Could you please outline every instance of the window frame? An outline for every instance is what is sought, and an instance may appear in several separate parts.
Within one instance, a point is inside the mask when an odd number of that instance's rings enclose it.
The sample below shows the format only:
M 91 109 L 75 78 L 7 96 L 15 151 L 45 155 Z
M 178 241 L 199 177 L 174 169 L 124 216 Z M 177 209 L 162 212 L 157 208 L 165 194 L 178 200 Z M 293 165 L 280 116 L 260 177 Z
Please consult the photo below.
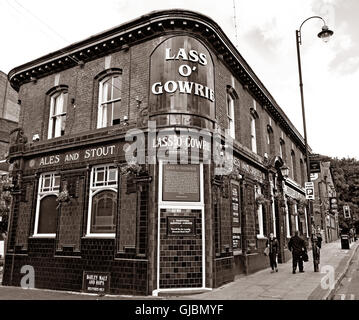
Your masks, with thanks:
M 295 182 L 298 182 L 297 171 L 297 167 L 295 151 L 292 148 L 291 153 L 291 161 L 292 173 L 292 177 Z
M 251 128 L 250 132 L 251 136 L 251 148 L 252 152 L 257 153 L 258 150 L 257 145 L 256 127 L 256 118 L 252 113 L 251 118 L 251 124 L 250 122 Z
M 117 72 L 112 73 L 107 75 L 100 79 L 98 86 L 98 96 L 97 119 L 97 129 L 110 127 L 119 124 L 113 124 L 114 103 L 119 102 L 121 103 L 122 100 L 122 72 L 117 71 Z M 111 97 L 110 99 L 106 101 L 102 101 L 103 95 L 103 89 L 104 85 L 110 78 L 111 80 Z M 112 114 L 111 113 L 112 121 L 112 125 L 110 126 L 107 125 L 108 119 L 106 114 L 106 120 L 104 124 L 104 106 L 108 104 L 111 104 L 112 106 L 111 110 Z M 114 91 L 114 87 L 115 87 L 113 83 L 115 77 L 120 77 L 120 88 L 116 88 L 119 90 L 119 97 L 114 99 L 113 96 Z M 121 104 L 120 105 L 120 110 L 121 108 Z M 121 119 L 120 117 L 120 121 L 121 123 Z
M 266 235 L 264 233 L 264 228 L 263 209 L 263 204 L 259 204 L 257 209 L 256 212 L 256 217 L 258 224 L 259 229 L 259 233 L 256 234 L 257 239 L 267 239 Z M 257 195 L 263 195 L 262 192 L 262 187 L 257 185 L 255 187 L 255 198 L 257 198 Z
M 103 164 L 97 165 L 92 167 L 90 175 L 89 194 L 87 219 L 86 232 L 85 237 L 90 238 L 115 238 L 116 232 L 100 233 L 98 232 L 91 232 L 92 216 L 93 212 L 92 211 L 92 207 L 93 197 L 99 193 L 103 191 L 111 191 L 115 192 L 117 196 L 118 201 L 119 183 L 119 171 L 117 166 L 113 164 Z M 107 180 L 102 180 L 103 185 L 93 185 L 100 183 L 95 174 L 101 168 L 105 168 L 105 172 L 107 172 Z M 109 180 L 110 173 L 109 167 L 116 169 L 115 180 Z M 113 184 L 109 184 L 109 182 L 117 182 Z M 120 203 L 117 202 L 117 209 Z M 115 214 L 117 215 L 117 210 Z
M 61 137 L 66 134 L 64 129 L 64 134 L 61 134 L 61 132 L 62 124 L 65 116 L 65 126 L 66 124 L 67 111 L 68 103 L 68 90 L 66 89 L 61 89 L 63 90 L 58 90 L 51 94 L 50 99 L 50 109 L 48 123 L 48 132 L 47 137 L 48 139 L 52 139 Z M 56 106 L 56 100 L 62 95 L 64 95 L 61 111 L 62 112 L 56 113 L 55 114 Z M 55 124 L 60 123 L 59 128 L 59 136 L 56 131 L 57 129 Z M 65 100 L 65 96 L 66 94 L 66 98 Z
M 235 103 L 235 99 L 228 91 L 227 93 L 227 116 L 229 124 L 228 126 L 229 134 L 234 140 L 235 138 L 235 106 L 234 108 Z
M 35 217 L 34 230 L 33 237 L 44 238 L 54 238 L 56 237 L 56 233 L 40 233 L 38 232 L 40 213 L 40 206 L 41 202 L 45 197 L 53 195 L 58 196 L 60 189 L 61 179 L 60 175 L 56 172 L 47 172 L 41 174 L 39 179 L 37 195 L 36 206 Z M 44 177 L 46 176 L 50 176 L 51 181 L 50 185 L 49 190 L 43 190 L 43 185 Z M 55 184 L 56 180 L 57 177 L 59 180 L 59 184 L 57 185 Z M 57 209 L 57 213 L 58 215 L 58 211 Z

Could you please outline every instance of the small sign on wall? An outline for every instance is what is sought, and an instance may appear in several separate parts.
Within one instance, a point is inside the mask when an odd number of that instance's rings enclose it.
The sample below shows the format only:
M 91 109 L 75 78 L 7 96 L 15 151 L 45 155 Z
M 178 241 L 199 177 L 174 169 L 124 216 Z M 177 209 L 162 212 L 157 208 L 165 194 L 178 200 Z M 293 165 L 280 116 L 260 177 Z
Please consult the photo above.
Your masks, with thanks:
M 177 236 L 192 236 L 196 234 L 195 227 L 195 218 L 193 217 L 184 217 L 168 216 L 167 219 L 167 233 L 168 235 Z
M 83 291 L 87 293 L 106 294 L 110 292 L 110 277 L 111 277 L 109 272 L 92 272 L 84 271 L 83 276 Z
M 167 164 L 163 166 L 163 182 L 162 180 L 163 191 L 162 200 L 165 201 L 188 202 L 200 202 L 200 166 L 195 164 Z

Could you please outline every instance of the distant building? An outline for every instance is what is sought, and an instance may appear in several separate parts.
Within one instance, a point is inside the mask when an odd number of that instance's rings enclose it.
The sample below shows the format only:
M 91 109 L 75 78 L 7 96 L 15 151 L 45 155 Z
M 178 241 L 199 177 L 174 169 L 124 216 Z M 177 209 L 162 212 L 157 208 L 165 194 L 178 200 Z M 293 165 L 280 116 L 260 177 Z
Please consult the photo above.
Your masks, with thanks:
M 320 156 L 311 157 L 311 162 L 316 162 L 320 168 L 320 172 L 312 174 L 313 178 L 315 193 L 315 199 L 313 202 L 314 224 L 317 230 L 320 229 L 322 233 L 323 241 L 327 242 L 331 242 L 338 239 L 339 235 L 339 230 L 338 213 L 336 209 L 333 210 L 330 206 L 331 199 L 336 197 L 336 193 L 330 163 L 331 162 L 323 160 Z
M 7 76 L 4 72 L 0 71 L 0 175 L 6 174 L 8 171 L 8 163 L 6 163 L 6 156 L 9 150 L 9 134 L 11 130 L 15 129 L 18 125 L 20 110 L 20 106 L 18 103 L 18 94 L 9 84 Z

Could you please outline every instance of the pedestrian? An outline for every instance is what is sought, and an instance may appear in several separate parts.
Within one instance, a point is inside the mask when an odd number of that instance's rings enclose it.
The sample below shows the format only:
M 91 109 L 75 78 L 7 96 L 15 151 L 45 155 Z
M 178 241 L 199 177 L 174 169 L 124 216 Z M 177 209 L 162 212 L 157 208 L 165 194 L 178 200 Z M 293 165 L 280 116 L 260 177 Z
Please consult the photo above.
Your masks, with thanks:
M 271 273 L 278 272 L 277 263 L 277 257 L 279 248 L 279 244 L 277 239 L 275 238 L 273 233 L 270 233 L 268 240 L 267 238 L 266 246 L 268 249 L 268 254 L 270 262 L 270 266 L 272 270 Z
M 307 249 L 305 243 L 305 241 L 299 236 L 299 232 L 295 230 L 294 237 L 293 235 L 288 243 L 288 248 L 292 253 L 292 264 L 293 268 L 292 273 L 294 274 L 296 273 L 297 265 L 299 265 L 299 272 L 302 273 L 304 272 L 303 259 L 303 253 L 307 253 Z

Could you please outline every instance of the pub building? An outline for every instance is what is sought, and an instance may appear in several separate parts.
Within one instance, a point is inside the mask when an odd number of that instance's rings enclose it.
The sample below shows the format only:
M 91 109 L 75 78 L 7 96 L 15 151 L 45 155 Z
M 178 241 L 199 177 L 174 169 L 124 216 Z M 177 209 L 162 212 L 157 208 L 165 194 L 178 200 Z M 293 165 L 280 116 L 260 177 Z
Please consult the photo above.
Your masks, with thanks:
M 155 295 L 173 292 L 210 290 L 232 281 L 237 274 L 249 274 L 269 266 L 268 258 L 263 253 L 268 233 L 273 232 L 280 242 L 279 262 L 287 262 L 289 255 L 287 245 L 290 235 L 297 229 L 307 240 L 311 220 L 307 215 L 304 188 L 306 170 L 303 138 L 229 39 L 215 22 L 202 14 L 183 10 L 166 10 L 153 12 L 15 68 L 8 75 L 12 87 L 18 91 L 21 108 L 19 127 L 11 132 L 9 158 L 14 186 L 12 190 L 13 199 L 6 252 L 3 285 L 21 286 L 25 268 L 33 267 L 36 288 L 118 294 Z M 230 169 L 225 175 L 214 161 L 217 150 L 224 159 L 232 153 Z M 186 163 L 173 151 L 186 146 L 191 160 Z M 135 162 L 128 161 L 127 155 L 136 142 L 137 148 L 133 155 Z M 174 154 L 175 161 L 168 163 L 166 159 Z M 215 135 L 220 138 L 216 146 Z

